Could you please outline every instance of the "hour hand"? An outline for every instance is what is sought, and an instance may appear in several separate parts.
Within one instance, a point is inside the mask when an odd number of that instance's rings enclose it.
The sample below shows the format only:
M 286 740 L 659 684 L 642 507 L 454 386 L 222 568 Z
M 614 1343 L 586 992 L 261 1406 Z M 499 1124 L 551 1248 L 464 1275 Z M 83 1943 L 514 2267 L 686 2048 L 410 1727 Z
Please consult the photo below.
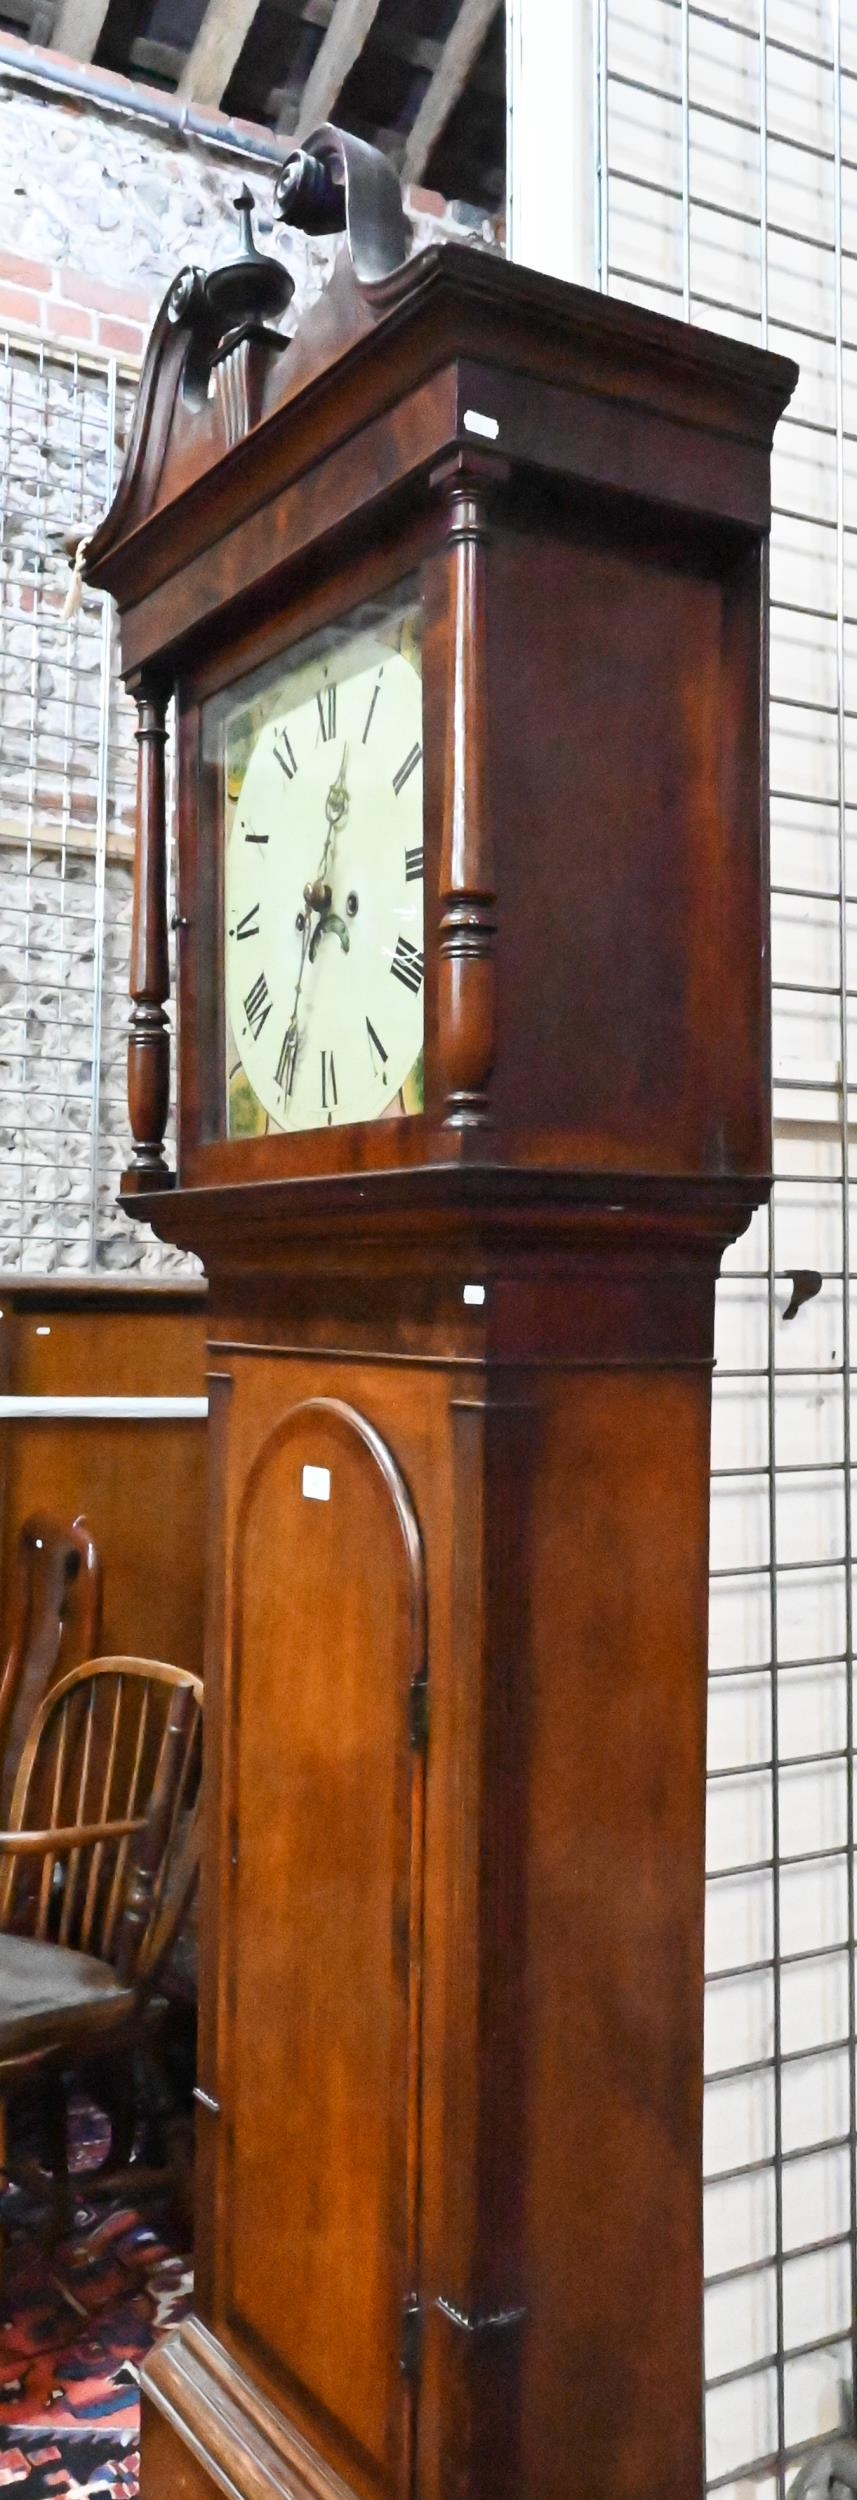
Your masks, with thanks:
M 292 1017 L 287 1025 L 282 1044 L 276 1070 L 276 1081 L 283 1090 L 287 1098 L 291 1094 L 295 1074 L 299 1037 L 296 1019 Z
M 325 806 L 329 832 L 328 838 L 338 832 L 348 813 L 350 801 L 346 781 L 346 776 L 348 761 L 348 747 L 346 742 L 343 748 L 338 774 L 328 792 Z

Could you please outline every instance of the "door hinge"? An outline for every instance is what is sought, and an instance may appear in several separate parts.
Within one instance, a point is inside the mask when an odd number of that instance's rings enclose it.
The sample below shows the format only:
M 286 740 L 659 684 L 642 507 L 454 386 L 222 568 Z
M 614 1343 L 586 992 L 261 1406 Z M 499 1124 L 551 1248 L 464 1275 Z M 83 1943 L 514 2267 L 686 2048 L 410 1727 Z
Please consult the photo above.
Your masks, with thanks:
M 403 2376 L 410 2381 L 418 2380 L 420 2368 L 422 2324 L 422 2311 L 418 2295 L 412 2294 L 406 2298 L 402 2308 L 400 2350 L 400 2369 Z
M 410 1743 L 413 1750 L 421 1752 L 425 1751 L 428 1739 L 428 1691 L 427 1680 L 424 1675 L 411 1683 L 409 1697 L 409 1727 Z

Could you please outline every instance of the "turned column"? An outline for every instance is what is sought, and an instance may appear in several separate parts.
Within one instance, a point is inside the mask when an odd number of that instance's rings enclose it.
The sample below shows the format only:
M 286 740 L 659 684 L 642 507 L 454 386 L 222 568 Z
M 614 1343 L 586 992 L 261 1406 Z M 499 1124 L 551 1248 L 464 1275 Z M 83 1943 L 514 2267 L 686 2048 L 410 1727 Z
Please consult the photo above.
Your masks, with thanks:
M 487 776 L 488 701 L 485 620 L 485 574 L 487 527 L 481 469 L 456 465 L 436 478 L 448 498 L 448 542 L 450 551 L 452 628 L 449 640 L 452 680 L 447 707 L 440 886 L 439 977 L 439 1042 L 446 1096 L 444 1125 L 456 1127 L 483 1126 L 490 1120 L 488 1091 L 495 1051 L 495 981 L 496 893 Z
M 130 978 L 131 1012 L 128 1049 L 128 1105 L 133 1144 L 132 1162 L 121 1178 L 123 1194 L 172 1185 L 174 1177 L 164 1157 L 164 1138 L 169 1108 L 170 1068 L 170 1032 L 166 1006 L 170 989 L 167 916 L 167 861 L 165 796 L 166 694 L 162 686 L 143 674 L 131 687 L 139 713 L 136 734 L 138 751 L 133 911 Z

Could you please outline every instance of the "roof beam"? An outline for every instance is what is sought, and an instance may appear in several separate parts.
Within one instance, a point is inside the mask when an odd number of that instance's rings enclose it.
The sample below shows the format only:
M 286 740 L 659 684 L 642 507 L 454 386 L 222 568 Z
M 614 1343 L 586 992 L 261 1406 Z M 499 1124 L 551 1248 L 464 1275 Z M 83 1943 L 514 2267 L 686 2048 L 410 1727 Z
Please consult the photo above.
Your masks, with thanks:
M 148 81 L 176 86 L 185 63 L 186 55 L 183 49 L 177 45 L 143 37 L 135 37 L 130 46 L 129 60 L 131 69 L 140 72 Z
M 206 106 L 219 107 L 257 12 L 258 0 L 210 0 L 182 73 L 177 91 L 180 96 Z M 65 0 L 65 5 L 90 5 L 92 0 Z
M 108 0 L 62 0 L 53 30 L 51 47 L 71 58 L 84 62 L 93 62 L 107 12 Z
M 417 182 L 421 179 L 434 148 L 463 92 L 499 5 L 499 0 L 463 0 L 405 144 L 401 168 L 403 181 Z
M 364 47 L 378 12 L 381 0 L 336 0 L 331 17 L 305 84 L 293 126 L 282 121 L 279 126 L 285 131 L 292 126 L 298 134 L 305 135 L 330 118 L 348 76 Z

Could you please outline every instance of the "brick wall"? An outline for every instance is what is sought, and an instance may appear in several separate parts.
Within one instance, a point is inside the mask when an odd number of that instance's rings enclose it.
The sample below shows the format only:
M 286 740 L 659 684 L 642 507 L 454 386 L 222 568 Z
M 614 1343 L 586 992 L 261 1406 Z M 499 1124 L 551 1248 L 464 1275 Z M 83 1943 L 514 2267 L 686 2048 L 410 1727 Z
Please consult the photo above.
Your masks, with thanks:
M 236 234 L 233 201 L 245 168 L 219 151 L 121 119 L 3 87 L 0 77 L 0 327 L 83 350 L 109 351 L 135 364 L 140 359 L 150 321 L 167 284 L 187 259 L 208 265 L 226 250 Z M 285 259 L 295 279 L 294 319 L 318 285 L 329 260 L 331 245 L 274 229 L 272 211 L 274 169 L 250 165 L 246 174 L 257 203 L 257 239 Z M 491 244 L 495 236 L 491 219 L 416 188 L 407 195 L 418 242 L 447 232 Z
M 97 279 L 72 266 L 53 269 L 47 264 L 10 251 L 0 251 L 0 327 L 37 334 L 56 343 L 111 352 L 136 364 L 140 360 L 152 314 L 152 299 L 148 290 Z

